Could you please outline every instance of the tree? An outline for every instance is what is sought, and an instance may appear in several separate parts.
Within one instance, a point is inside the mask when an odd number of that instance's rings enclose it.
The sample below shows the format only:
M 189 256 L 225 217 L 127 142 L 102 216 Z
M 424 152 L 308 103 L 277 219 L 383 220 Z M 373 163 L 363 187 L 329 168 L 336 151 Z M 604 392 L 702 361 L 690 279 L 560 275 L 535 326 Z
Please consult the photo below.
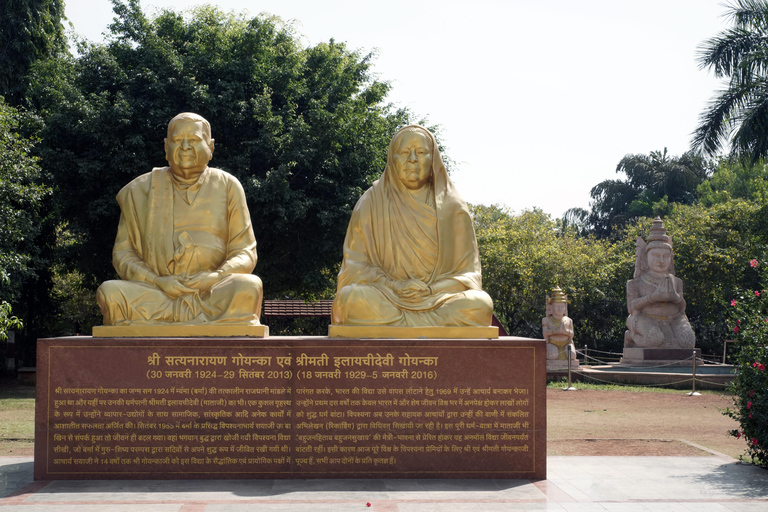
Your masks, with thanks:
M 34 61 L 51 57 L 66 51 L 66 44 L 62 22 L 64 15 L 64 0 L 3 0 L 3 6 L 0 10 L 0 94 L 12 105 L 19 105 L 25 96 L 27 85 L 27 75 Z
M 663 151 L 653 151 L 649 154 L 627 154 L 617 165 L 616 172 L 626 174 L 627 180 L 606 180 L 596 185 L 590 192 L 592 198 L 589 222 L 593 233 L 599 236 L 607 236 L 620 232 L 620 228 L 643 216 L 653 217 L 666 214 L 669 210 L 669 203 L 692 204 L 696 199 L 696 187 L 709 175 L 709 165 L 702 157 L 690 152 L 678 157 L 668 156 L 666 147 Z
M 701 183 L 697 188 L 697 195 L 701 204 L 705 206 L 711 206 L 715 204 L 725 203 L 733 199 L 740 199 L 764 205 L 768 199 L 768 165 L 763 160 L 752 164 L 738 160 L 726 159 L 721 159 L 711 178 Z
M 574 321 L 577 342 L 606 350 L 619 350 L 623 341 L 624 324 L 626 320 L 626 303 L 624 297 L 624 287 L 631 274 L 634 249 L 627 244 L 614 244 L 605 240 L 579 236 L 574 230 L 561 231 L 557 223 L 540 210 L 524 211 L 517 215 L 494 206 L 472 206 L 483 274 L 483 285 L 494 301 L 494 312 L 511 335 L 541 338 L 541 320 L 545 312 L 545 295 L 558 285 L 569 295 L 569 315 Z
M 694 133 L 692 146 L 714 156 L 723 146 L 730 144 L 732 154 L 754 162 L 768 155 L 768 3 L 764 0 L 735 0 L 728 7 L 726 14 L 733 22 L 733 27 L 704 42 L 700 47 L 698 60 L 702 69 L 709 68 L 717 78 L 723 78 L 727 85 L 708 105 L 700 117 L 700 122 Z
M 259 247 L 259 262 L 255 272 L 263 279 L 267 298 L 290 295 L 319 296 L 333 290 L 348 219 L 356 200 L 384 168 L 388 141 L 398 125 L 408 122 L 408 113 L 383 104 L 389 85 L 370 78 L 371 55 L 361 55 L 334 41 L 303 49 L 289 26 L 272 17 L 225 13 L 211 6 L 195 8 L 184 15 L 167 9 L 154 19 L 146 18 L 137 0 L 114 0 L 115 21 L 111 26 L 111 39 L 105 44 L 82 44 L 79 57 L 37 64 L 30 99 L 44 119 L 40 152 L 44 169 L 51 175 L 61 216 L 72 239 L 69 261 L 91 286 L 114 276 L 110 256 L 119 213 L 114 197 L 121 187 L 137 176 L 165 163 L 162 143 L 168 121 L 179 112 L 194 111 L 211 121 L 216 147 L 212 164 L 236 175 L 244 186 Z
M 31 156 L 32 141 L 21 136 L 18 132 L 22 117 L 17 110 L 9 106 L 0 97 L 0 300 L 13 303 L 19 300 L 23 285 L 30 279 L 36 277 L 36 269 L 42 256 L 40 248 L 37 244 L 37 237 L 40 232 L 42 203 L 50 191 L 40 183 L 40 170 L 37 160 Z
M 33 141 L 19 134 L 24 116 L 14 108 L 7 105 L 0 96 L 0 341 L 5 339 L 8 329 L 19 329 L 24 326 L 19 316 L 25 319 L 24 324 L 29 325 L 30 306 L 33 294 L 31 290 L 38 287 L 45 279 L 48 257 L 43 248 L 42 234 L 49 190 L 40 183 L 41 173 L 37 159 L 31 156 Z M 20 356 L 26 347 L 20 347 Z

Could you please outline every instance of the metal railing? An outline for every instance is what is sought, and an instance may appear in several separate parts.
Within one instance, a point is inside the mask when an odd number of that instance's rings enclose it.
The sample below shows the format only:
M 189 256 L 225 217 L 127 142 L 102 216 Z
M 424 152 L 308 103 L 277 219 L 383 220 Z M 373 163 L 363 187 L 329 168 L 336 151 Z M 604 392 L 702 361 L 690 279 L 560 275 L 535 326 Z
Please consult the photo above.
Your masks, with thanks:
M 691 376 L 680 380 L 658 384 L 631 384 L 638 387 L 667 387 L 691 382 L 692 389 L 688 396 L 695 396 L 699 394 L 696 390 L 696 383 L 726 387 L 730 384 L 703 379 L 697 375 L 697 360 L 704 361 L 703 356 L 697 354 L 696 350 L 693 350 L 692 355 L 687 358 L 653 366 L 630 366 L 622 365 L 622 369 L 647 371 L 657 369 L 667 369 L 673 367 L 683 367 L 682 363 L 691 362 Z M 600 383 L 618 385 L 626 385 L 626 383 L 612 381 L 596 377 L 594 372 L 585 372 L 572 368 L 571 346 L 567 345 L 568 361 L 568 387 L 563 390 L 575 390 L 572 379 L 574 374 L 584 379 Z M 590 356 L 589 352 L 611 355 L 622 355 L 618 353 L 601 351 L 594 349 L 588 351 L 586 345 L 584 351 L 575 350 L 577 357 L 582 355 L 585 366 L 590 360 L 596 362 L 600 365 L 610 365 L 611 361 Z M 711 364 L 724 365 L 717 361 Z

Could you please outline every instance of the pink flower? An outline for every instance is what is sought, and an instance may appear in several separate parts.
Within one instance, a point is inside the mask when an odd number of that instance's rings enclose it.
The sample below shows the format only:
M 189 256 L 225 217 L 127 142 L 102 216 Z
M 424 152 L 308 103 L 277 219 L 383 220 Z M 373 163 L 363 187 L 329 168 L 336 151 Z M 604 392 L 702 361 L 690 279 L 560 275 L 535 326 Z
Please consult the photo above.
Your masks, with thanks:
M 750 397 L 753 397 L 755 392 L 754 393 L 754 389 L 751 389 L 749 392 Z
M 758 366 L 758 362 L 756 361 L 755 362 L 754 361 L 752 365 L 755 369 Z
M 757 445 L 758 443 L 757 439 L 758 438 L 754 437 L 752 439 L 752 445 Z
M 760 296 L 760 292 L 756 290 L 754 291 L 755 295 L 759 297 Z
M 736 301 L 734 298 L 731 302 L 731 306 L 735 306 L 736 305 Z
M 749 418 L 753 418 L 753 413 L 750 413 L 749 416 Z
M 757 267 L 758 265 L 758 261 L 756 259 L 752 259 L 750 262 L 750 266 L 753 268 Z
M 737 324 L 740 325 L 741 324 L 741 320 L 737 320 Z
M 765 370 L 765 366 L 762 364 L 760 364 L 759 363 L 758 368 L 760 371 L 764 371 Z
M 740 332 L 739 331 L 739 327 L 737 326 L 736 326 L 733 328 L 733 332 L 736 333 Z
M 737 439 L 739 439 L 742 435 L 742 433 L 741 432 L 737 432 L 736 435 Z
M 747 409 L 751 409 L 752 403 L 750 400 L 747 405 Z

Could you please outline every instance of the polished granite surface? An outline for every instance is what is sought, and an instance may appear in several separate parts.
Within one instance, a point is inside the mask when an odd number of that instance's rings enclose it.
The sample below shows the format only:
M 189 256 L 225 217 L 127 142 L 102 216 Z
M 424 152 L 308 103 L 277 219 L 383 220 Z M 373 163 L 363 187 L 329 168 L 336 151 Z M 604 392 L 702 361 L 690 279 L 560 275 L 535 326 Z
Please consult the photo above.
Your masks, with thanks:
M 422 512 L 603 511 L 674 511 L 697 512 L 724 511 L 763 512 L 768 509 L 768 471 L 722 456 L 700 457 L 583 457 L 554 456 L 548 458 L 548 479 L 543 481 L 509 480 L 279 480 L 126 481 L 122 480 L 33 482 L 32 477 L 32 458 L 0 457 L 0 512 L 169 512 L 324 511 Z

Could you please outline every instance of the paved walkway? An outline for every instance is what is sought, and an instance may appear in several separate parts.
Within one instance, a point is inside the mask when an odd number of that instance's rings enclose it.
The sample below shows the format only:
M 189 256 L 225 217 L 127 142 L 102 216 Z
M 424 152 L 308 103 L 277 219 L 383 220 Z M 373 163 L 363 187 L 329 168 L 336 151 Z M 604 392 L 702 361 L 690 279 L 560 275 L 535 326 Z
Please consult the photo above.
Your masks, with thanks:
M 768 508 L 768 471 L 738 462 L 725 456 L 687 457 L 576 457 L 557 456 L 548 458 L 548 477 L 547 481 L 509 480 L 283 480 L 130 481 L 122 480 L 33 482 L 32 477 L 32 458 L 0 457 L 0 512 L 260 512 L 293 511 L 451 512 L 580 511 L 664 511 L 705 512 L 724 511 L 765 512 Z

